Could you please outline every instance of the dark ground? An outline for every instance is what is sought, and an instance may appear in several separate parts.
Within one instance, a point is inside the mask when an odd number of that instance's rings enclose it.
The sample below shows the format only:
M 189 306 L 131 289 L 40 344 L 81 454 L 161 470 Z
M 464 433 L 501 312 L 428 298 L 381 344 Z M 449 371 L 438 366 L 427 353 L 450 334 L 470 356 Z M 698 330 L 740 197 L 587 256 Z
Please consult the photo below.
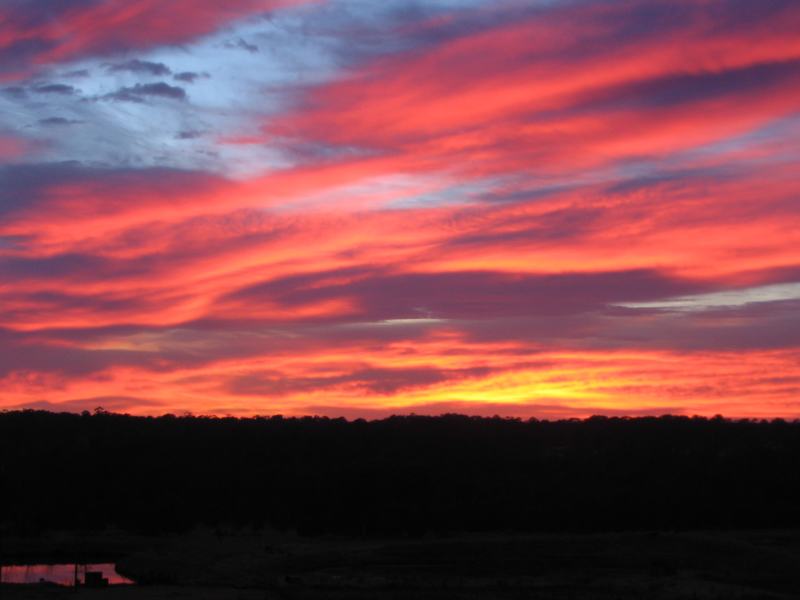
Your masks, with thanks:
M 630 419 L 604 418 L 550 422 L 458 416 L 392 418 L 373 422 L 317 418 L 226 419 L 183 417 L 138 418 L 104 413 L 78 415 L 25 411 L 0 413 L 0 563 L 117 562 L 119 571 L 140 585 L 78 592 L 46 585 L 0 587 L 2 599 L 66 597 L 126 598 L 397 599 L 479 598 L 565 600 L 800 598 L 800 423 L 672 417 Z

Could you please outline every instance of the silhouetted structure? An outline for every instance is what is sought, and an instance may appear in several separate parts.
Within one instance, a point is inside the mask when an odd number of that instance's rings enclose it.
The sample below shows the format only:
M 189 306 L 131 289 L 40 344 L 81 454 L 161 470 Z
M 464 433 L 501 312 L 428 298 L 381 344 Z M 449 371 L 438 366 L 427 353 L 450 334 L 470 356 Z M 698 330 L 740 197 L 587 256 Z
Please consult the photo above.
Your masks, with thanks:
M 98 571 L 86 571 L 84 579 L 84 586 L 88 588 L 100 588 L 107 587 L 109 583 L 108 579 L 104 577 L 102 572 Z

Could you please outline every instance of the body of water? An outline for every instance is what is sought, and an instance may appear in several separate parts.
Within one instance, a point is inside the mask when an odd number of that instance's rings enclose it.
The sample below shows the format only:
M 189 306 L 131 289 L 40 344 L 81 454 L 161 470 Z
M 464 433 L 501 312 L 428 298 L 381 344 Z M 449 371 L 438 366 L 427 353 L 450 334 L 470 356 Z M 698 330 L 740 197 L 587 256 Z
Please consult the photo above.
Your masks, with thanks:
M 0 567 L 0 583 L 25 584 L 32 584 L 46 582 L 62 585 L 70 586 L 74 583 L 76 564 L 71 564 L 6 565 Z M 86 571 L 100 571 L 103 577 L 107 579 L 110 585 L 120 585 L 131 584 L 135 582 L 117 573 L 114 563 L 78 565 L 78 581 L 83 584 Z

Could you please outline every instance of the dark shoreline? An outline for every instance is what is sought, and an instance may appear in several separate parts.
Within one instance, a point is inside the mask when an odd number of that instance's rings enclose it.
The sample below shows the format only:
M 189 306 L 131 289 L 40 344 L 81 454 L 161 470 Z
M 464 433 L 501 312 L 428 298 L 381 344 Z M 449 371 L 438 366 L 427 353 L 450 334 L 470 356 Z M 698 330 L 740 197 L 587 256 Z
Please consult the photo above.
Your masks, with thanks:
M 501 533 L 407 540 L 366 540 L 325 537 L 312 540 L 275 532 L 252 534 L 229 532 L 221 537 L 210 530 L 148 539 L 112 540 L 115 544 L 130 543 L 131 554 L 117 561 L 118 572 L 137 581 L 136 590 L 101 592 L 107 597 L 158 598 L 207 593 L 230 597 L 317 599 L 338 598 L 364 599 L 377 596 L 392 598 L 539 598 L 547 600 L 592 599 L 674 598 L 789 599 L 800 593 L 800 531 L 661 532 L 525 535 Z M 5 586 L 10 597 L 48 597 L 59 590 L 33 590 L 40 586 Z

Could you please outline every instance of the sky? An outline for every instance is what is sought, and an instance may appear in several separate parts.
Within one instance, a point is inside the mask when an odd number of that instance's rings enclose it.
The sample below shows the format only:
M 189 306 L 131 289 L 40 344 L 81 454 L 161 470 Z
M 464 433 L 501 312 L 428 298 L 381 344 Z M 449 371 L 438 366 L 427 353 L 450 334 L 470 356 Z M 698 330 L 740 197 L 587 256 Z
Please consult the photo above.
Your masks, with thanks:
M 605 415 L 699 414 L 738 417 L 800 417 L 800 8 L 796 0 L 131 0 L 0 0 L 0 409 L 94 410 L 147 414 L 387 416 L 452 412 L 551 419 Z

